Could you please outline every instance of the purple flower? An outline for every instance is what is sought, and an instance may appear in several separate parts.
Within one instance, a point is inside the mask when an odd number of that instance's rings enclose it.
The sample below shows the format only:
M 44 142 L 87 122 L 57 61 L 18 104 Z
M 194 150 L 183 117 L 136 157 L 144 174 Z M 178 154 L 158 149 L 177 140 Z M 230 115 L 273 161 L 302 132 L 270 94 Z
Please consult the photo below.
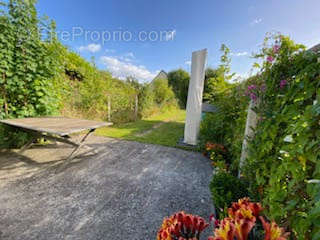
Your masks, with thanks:
M 262 84 L 260 88 L 262 92 L 265 92 L 267 88 L 266 84 Z
M 274 47 L 273 45 L 273 53 L 275 54 L 279 53 L 280 47 L 279 45 L 275 45 Z
M 272 63 L 274 61 L 274 57 L 270 56 L 267 57 L 267 62 Z
M 250 93 L 250 96 L 251 100 L 256 101 L 257 99 L 257 98 L 256 94 L 252 93 Z
M 255 90 L 256 89 L 256 85 L 249 85 L 248 88 L 249 91 Z
M 280 89 L 282 89 L 288 84 L 287 80 L 281 80 L 280 83 Z

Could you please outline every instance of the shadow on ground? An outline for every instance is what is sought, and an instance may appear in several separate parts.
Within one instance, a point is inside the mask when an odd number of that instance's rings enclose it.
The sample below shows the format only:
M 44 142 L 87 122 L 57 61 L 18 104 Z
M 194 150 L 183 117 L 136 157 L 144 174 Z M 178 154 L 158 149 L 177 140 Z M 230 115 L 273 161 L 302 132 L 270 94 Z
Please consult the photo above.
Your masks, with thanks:
M 200 154 L 161 146 L 97 137 L 93 137 L 88 145 L 96 151 L 85 151 L 61 172 L 55 173 L 56 168 L 63 163 L 62 159 L 72 150 L 64 145 L 55 146 L 44 146 L 33 148 L 25 153 L 22 157 L 13 152 L 0 152 L 0 228 L 1 232 L 0 239 L 118 239 L 151 240 L 156 238 L 157 229 L 161 225 L 163 218 L 176 212 L 182 210 L 208 218 L 213 211 L 212 203 L 208 186 L 212 172 L 210 162 Z M 203 239 L 207 237 L 211 230 L 208 230 Z

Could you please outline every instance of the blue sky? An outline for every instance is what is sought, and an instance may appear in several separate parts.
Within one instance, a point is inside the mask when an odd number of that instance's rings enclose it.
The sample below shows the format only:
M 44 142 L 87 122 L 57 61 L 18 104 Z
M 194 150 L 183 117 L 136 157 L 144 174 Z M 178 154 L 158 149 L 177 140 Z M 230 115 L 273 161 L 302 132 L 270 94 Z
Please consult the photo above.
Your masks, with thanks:
M 230 0 L 226 1 L 208 0 L 105 0 L 59 0 L 51 1 L 39 0 L 37 7 L 40 15 L 47 15 L 56 21 L 60 39 L 64 38 L 63 43 L 89 60 L 93 55 L 99 68 L 108 70 L 116 76 L 123 78 L 127 75 L 135 76 L 141 81 L 148 81 L 161 69 L 168 71 L 179 68 L 183 68 L 190 72 L 189 63 L 192 51 L 207 48 L 209 53 L 208 60 L 208 65 L 214 67 L 218 65 L 220 56 L 219 48 L 223 42 L 232 50 L 232 71 L 244 77 L 250 71 L 253 60 L 249 57 L 252 53 L 257 51 L 266 33 L 272 31 L 277 31 L 290 36 L 296 41 L 311 46 L 320 43 L 320 0 L 271 0 L 265 1 L 243 0 Z M 160 41 L 160 36 L 165 31 L 169 32 Z M 143 33 L 143 41 L 138 37 Z M 72 32 L 77 34 L 72 38 Z M 106 38 L 102 42 L 102 36 Z M 122 38 L 118 37 L 120 32 Z M 66 33 L 61 32 L 69 32 L 70 36 Z

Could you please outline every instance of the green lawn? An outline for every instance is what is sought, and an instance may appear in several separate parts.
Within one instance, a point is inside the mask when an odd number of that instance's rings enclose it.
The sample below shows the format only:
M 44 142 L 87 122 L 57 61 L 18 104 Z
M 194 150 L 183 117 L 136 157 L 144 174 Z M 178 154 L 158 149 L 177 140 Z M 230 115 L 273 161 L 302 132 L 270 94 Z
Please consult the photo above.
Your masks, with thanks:
M 147 143 L 158 144 L 168 146 L 175 147 L 179 139 L 183 137 L 184 129 L 184 123 L 186 115 L 185 110 L 172 110 L 172 111 L 164 113 L 134 122 L 130 123 L 122 124 L 115 125 L 111 127 L 107 127 L 96 130 L 96 135 L 117 138 L 142 142 Z

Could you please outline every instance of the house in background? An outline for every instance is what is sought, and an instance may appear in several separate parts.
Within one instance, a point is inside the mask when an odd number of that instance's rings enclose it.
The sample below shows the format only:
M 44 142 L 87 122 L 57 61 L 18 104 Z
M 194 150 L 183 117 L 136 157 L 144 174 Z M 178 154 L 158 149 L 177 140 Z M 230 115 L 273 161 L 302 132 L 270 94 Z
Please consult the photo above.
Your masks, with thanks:
M 161 70 L 157 76 L 152 80 L 152 82 L 158 79 L 164 79 L 168 80 L 168 74 L 163 70 Z

